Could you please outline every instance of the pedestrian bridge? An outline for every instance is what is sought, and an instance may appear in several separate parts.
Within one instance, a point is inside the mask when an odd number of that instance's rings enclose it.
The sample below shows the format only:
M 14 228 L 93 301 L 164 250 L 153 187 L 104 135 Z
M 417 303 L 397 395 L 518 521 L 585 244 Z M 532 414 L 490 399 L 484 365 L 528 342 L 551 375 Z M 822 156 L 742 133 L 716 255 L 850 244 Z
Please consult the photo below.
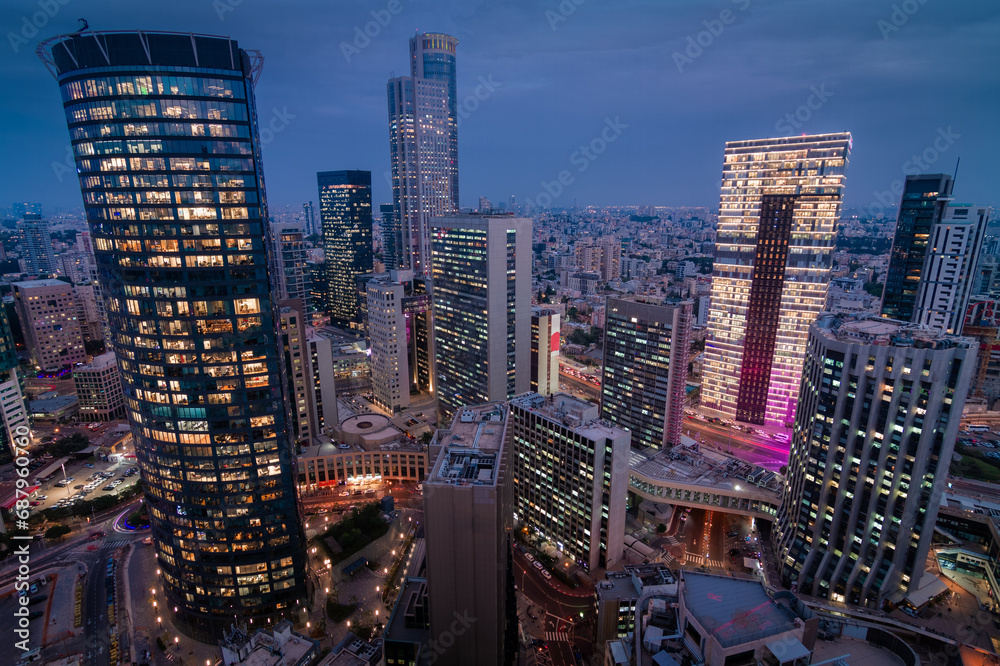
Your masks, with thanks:
M 692 439 L 683 436 L 684 444 L 669 451 L 648 450 L 644 452 L 633 451 L 630 455 L 629 491 L 643 499 L 746 516 L 770 522 L 775 519 L 785 478 L 780 475 L 712 449 L 702 448 Z

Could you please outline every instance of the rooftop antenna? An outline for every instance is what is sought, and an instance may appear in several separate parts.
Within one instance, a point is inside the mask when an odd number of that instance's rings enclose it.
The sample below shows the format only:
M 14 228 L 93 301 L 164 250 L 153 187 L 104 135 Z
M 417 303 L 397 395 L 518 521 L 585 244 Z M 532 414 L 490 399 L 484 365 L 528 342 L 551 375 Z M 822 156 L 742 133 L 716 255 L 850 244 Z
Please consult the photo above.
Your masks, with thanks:
M 953 179 L 953 181 L 957 180 L 957 175 L 959 167 L 960 161 L 960 156 L 959 156 L 956 161 L 956 165 L 954 174 Z

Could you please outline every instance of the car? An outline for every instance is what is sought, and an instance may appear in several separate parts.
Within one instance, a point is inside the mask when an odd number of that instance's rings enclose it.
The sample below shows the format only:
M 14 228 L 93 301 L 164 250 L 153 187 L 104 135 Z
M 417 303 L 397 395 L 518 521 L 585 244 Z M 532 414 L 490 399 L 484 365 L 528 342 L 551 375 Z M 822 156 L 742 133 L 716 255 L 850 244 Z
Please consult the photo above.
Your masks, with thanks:
M 525 558 L 530 562 L 535 562 L 535 559 L 533 555 L 529 553 L 525 553 Z
M 731 531 L 727 533 L 727 537 L 739 537 L 740 533 L 736 531 Z
M 30 594 L 35 595 L 33 594 L 37 594 L 39 590 L 39 586 L 37 582 L 30 584 L 29 590 Z
M 29 502 L 30 506 L 40 506 L 42 502 L 38 501 L 31 501 Z
M 94 464 L 90 463 L 85 463 L 84 467 L 89 468 L 94 468 L 95 466 Z
M 352 495 L 361 495 L 362 493 L 363 492 L 359 489 L 355 489 L 357 490 L 352 491 Z
M 44 601 L 48 599 L 48 595 L 37 595 L 30 598 L 27 605 L 35 605 Z
M 48 496 L 43 494 L 44 495 L 40 495 L 36 496 L 36 499 L 42 501 L 47 500 L 48 498 Z
M 551 575 L 548 571 L 544 569 L 540 571 L 544 578 L 549 579 L 551 579 Z
M 339 496 L 344 497 L 350 496 L 350 492 L 348 491 L 343 491 L 339 493 Z
M 369 489 L 364 492 L 365 495 L 372 495 L 376 494 L 376 490 L 374 489 Z
M 105 492 L 110 492 L 115 490 L 115 486 L 113 485 L 108 485 L 101 489 Z
M 35 619 L 40 618 L 44 615 L 44 611 L 32 611 L 28 616 L 28 620 L 30 621 Z
M 543 570 L 544 569 L 544 565 L 540 562 L 536 560 L 533 564 L 534 567 L 539 570 Z

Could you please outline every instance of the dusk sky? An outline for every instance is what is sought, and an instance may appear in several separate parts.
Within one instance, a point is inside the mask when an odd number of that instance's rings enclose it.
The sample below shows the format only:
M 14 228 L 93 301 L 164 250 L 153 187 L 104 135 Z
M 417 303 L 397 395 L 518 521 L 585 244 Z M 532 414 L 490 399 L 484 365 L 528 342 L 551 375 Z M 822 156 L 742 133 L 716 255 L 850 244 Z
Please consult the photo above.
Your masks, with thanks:
M 573 179 L 552 205 L 652 205 L 717 207 L 725 141 L 842 130 L 854 133 L 844 205 L 864 209 L 899 198 L 887 191 L 908 172 L 954 172 L 957 157 L 962 161 L 954 193 L 958 201 L 997 206 L 1000 201 L 1000 3 L 933 0 L 764 1 L 760 0 L 667 1 L 549 0 L 423 0 L 317 1 L 212 0 L 164 2 L 49 0 L 59 10 L 50 19 L 35 1 L 7 0 L 0 9 L 4 40 L 0 48 L 0 143 L 0 208 L 17 201 L 41 201 L 47 209 L 82 207 L 76 176 L 65 169 L 68 137 L 57 85 L 34 53 L 39 39 L 75 31 L 82 16 L 94 30 L 141 29 L 231 35 L 245 49 L 259 49 L 266 61 L 256 90 L 261 126 L 276 129 L 263 151 L 268 200 L 273 208 L 317 200 L 316 171 L 359 168 L 373 172 L 373 204 L 390 202 L 386 80 L 408 72 L 408 38 L 416 31 L 441 31 L 458 37 L 460 189 L 463 206 L 475 207 L 481 194 L 495 201 L 533 199 L 565 169 Z M 592 143 L 602 153 L 573 153 Z M 34 15 L 41 28 L 26 28 Z

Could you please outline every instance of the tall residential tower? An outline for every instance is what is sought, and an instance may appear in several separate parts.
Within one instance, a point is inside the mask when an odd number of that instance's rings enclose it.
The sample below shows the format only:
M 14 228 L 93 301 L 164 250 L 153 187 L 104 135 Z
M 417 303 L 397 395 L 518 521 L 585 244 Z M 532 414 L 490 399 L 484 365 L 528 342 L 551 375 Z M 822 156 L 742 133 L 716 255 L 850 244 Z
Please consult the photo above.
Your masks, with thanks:
M 200 640 L 214 641 L 235 621 L 253 620 L 257 627 L 295 616 L 306 602 L 304 536 L 297 514 L 294 471 L 281 373 L 271 269 L 254 85 L 263 62 L 259 53 L 244 50 L 230 37 L 139 31 L 64 34 L 41 43 L 37 53 L 59 82 L 107 309 L 111 348 L 117 357 L 149 513 L 152 535 L 168 608 L 176 608 L 175 625 Z
M 702 390 L 702 404 L 731 418 L 757 424 L 789 425 L 793 421 L 808 328 L 825 305 L 844 187 L 844 179 L 852 141 L 850 133 L 828 134 L 730 142 L 726 144 Z

